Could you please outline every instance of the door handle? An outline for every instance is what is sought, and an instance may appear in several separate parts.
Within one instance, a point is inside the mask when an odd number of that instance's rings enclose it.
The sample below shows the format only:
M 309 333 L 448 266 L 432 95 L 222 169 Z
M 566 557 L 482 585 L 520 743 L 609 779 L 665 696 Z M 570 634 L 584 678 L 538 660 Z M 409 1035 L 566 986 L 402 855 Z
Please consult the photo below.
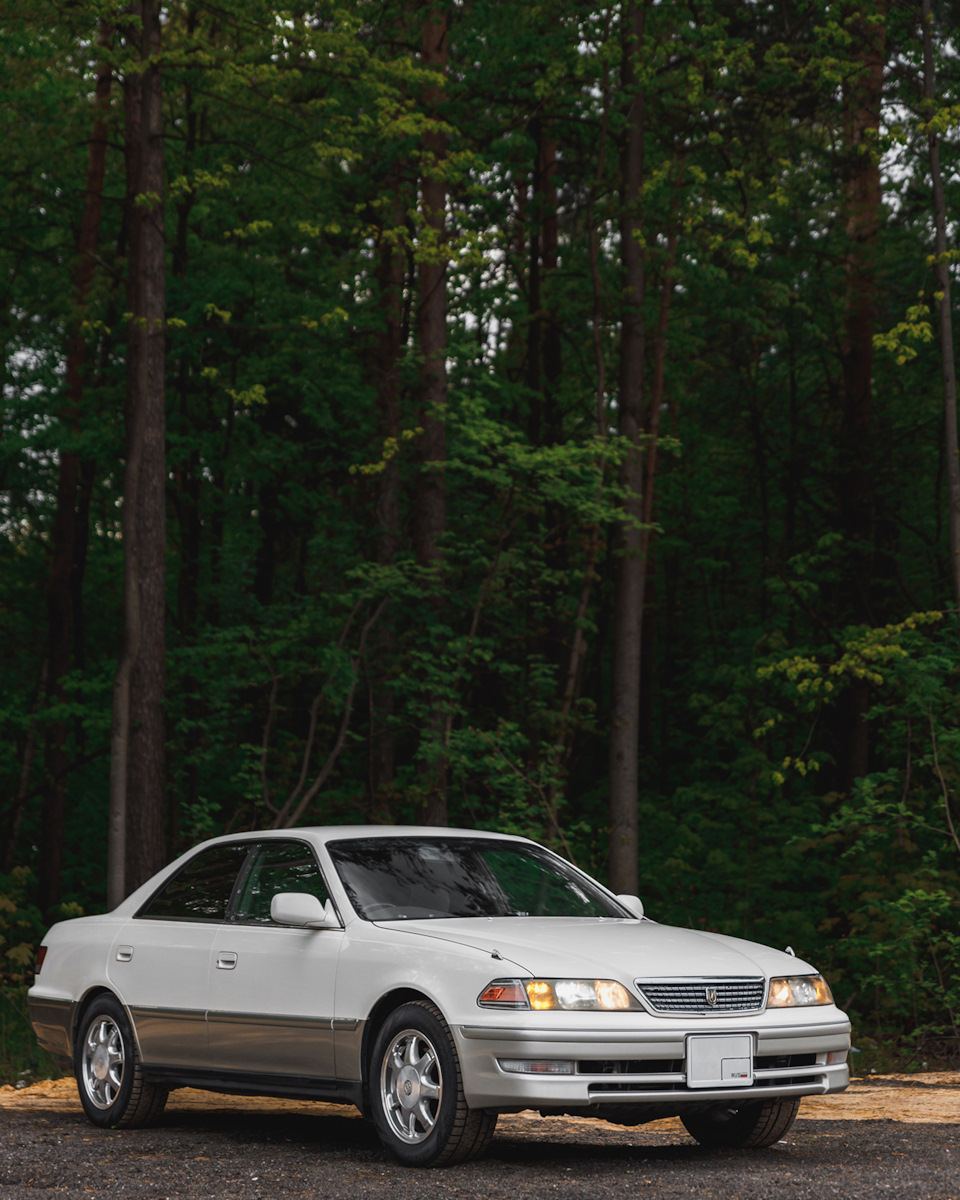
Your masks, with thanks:
M 132 946 L 124 946 L 117 946 L 116 957 L 117 962 L 130 962 L 133 956 L 134 950 Z
M 217 969 L 233 969 L 237 966 L 238 958 L 238 953 L 223 951 L 218 953 L 216 964 Z

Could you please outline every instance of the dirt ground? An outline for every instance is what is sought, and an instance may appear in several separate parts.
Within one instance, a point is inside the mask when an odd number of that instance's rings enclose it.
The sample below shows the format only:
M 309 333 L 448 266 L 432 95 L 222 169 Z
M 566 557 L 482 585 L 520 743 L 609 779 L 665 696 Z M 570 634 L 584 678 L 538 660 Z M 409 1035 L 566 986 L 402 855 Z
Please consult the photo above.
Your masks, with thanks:
M 828 1096 L 808 1096 L 801 1102 L 800 1119 L 837 1121 L 858 1120 L 889 1120 L 908 1123 L 960 1123 L 960 1071 L 866 1076 L 854 1079 L 846 1092 Z M 360 1119 L 355 1109 L 313 1102 L 228 1096 L 191 1089 L 180 1089 L 171 1093 L 167 1108 L 168 1113 L 183 1111 L 222 1112 L 234 1110 L 249 1113 L 286 1112 L 318 1116 L 326 1110 L 332 1115 Z M 55 1081 L 42 1081 L 25 1088 L 0 1087 L 0 1108 L 30 1109 L 54 1112 L 81 1112 L 74 1079 L 66 1078 Z M 498 1128 L 505 1131 L 516 1125 L 519 1131 L 529 1120 L 541 1120 L 538 1114 L 531 1112 L 501 1117 Z M 679 1119 L 654 1122 L 646 1128 L 663 1131 L 681 1130 Z M 563 1118 L 564 1122 L 594 1124 L 609 1128 L 604 1123 L 582 1118 Z
M 0 1090 L 0 1199 L 5 1200 L 88 1200 L 91 1192 L 129 1200 L 394 1200 L 412 1190 L 427 1190 L 432 1200 L 644 1200 L 825 1200 L 960 1200 L 960 1072 L 858 1079 L 845 1095 L 803 1100 L 801 1118 L 778 1144 L 763 1151 L 709 1151 L 696 1144 L 675 1120 L 627 1129 L 595 1120 L 538 1116 L 534 1112 L 502 1117 L 490 1148 L 480 1161 L 423 1173 L 398 1165 L 380 1145 L 374 1129 L 353 1110 L 315 1103 L 229 1097 L 185 1089 L 172 1092 L 166 1113 L 155 1127 L 120 1131 L 97 1129 L 84 1118 L 72 1079 Z

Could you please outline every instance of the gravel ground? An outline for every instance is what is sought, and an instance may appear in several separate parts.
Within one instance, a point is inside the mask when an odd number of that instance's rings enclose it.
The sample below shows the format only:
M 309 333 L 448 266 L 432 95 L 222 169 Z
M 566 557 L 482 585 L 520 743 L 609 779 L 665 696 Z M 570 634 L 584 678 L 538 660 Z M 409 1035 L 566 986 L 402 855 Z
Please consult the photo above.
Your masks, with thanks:
M 3 1200 L 37 1200 L 46 1193 L 77 1200 L 102 1192 L 143 1200 L 283 1200 L 301 1196 L 358 1200 L 426 1188 L 436 1197 L 541 1199 L 545 1196 L 651 1198 L 721 1197 L 725 1200 L 750 1200 L 896 1197 L 920 1200 L 960 1200 L 960 1090 L 947 1088 L 953 1123 L 926 1118 L 910 1123 L 888 1119 L 800 1119 L 782 1142 L 767 1150 L 706 1152 L 689 1139 L 676 1121 L 627 1130 L 596 1121 L 536 1117 L 530 1114 L 501 1118 L 496 1139 L 482 1161 L 446 1169 L 418 1171 L 400 1167 L 382 1150 L 371 1127 L 326 1105 L 278 1107 L 254 1100 L 224 1102 L 222 1098 L 173 1093 L 170 1108 L 155 1129 L 102 1132 L 88 1123 L 63 1088 L 44 1095 L 42 1087 L 0 1099 L 0 1195 Z M 910 1101 L 919 1085 L 888 1083 Z

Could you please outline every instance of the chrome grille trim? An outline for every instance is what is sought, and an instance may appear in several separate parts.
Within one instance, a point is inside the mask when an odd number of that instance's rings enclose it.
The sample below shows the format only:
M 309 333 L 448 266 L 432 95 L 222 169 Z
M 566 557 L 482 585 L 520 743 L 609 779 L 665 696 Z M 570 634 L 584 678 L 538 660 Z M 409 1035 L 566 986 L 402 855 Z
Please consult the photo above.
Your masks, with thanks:
M 650 1011 L 661 1014 L 681 1014 L 706 1016 L 736 1013 L 756 1013 L 764 1007 L 766 980 L 762 977 L 686 977 L 667 979 L 635 979 L 635 985 Z

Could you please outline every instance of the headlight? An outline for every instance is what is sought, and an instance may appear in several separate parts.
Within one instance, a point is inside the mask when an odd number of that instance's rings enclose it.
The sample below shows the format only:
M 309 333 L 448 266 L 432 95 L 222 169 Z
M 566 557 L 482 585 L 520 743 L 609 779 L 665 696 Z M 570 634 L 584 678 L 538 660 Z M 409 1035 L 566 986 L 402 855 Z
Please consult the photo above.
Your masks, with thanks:
M 572 979 L 498 979 L 490 983 L 479 996 L 477 1002 L 480 1007 L 545 1010 L 591 1010 L 619 1011 L 639 1009 L 639 1004 L 621 983 L 612 980 Z
M 800 1006 L 833 1004 L 833 998 L 829 987 L 821 975 L 806 976 L 770 979 L 767 1005 L 774 1008 Z

